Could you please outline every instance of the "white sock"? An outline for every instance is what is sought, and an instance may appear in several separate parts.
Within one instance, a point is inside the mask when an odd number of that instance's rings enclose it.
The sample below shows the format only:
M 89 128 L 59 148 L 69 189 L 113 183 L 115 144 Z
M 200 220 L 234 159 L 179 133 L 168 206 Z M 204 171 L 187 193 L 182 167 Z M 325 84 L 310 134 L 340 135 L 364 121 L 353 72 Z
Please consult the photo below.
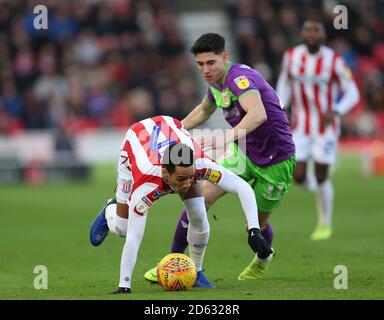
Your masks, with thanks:
M 197 272 L 202 270 L 202 265 L 207 244 L 210 230 L 208 229 L 202 232 L 197 231 L 190 225 L 188 229 L 187 238 L 189 245 L 189 250 L 191 259 L 194 261 L 196 268 Z
M 205 198 L 203 197 L 194 197 L 196 198 L 192 198 L 184 200 L 185 209 L 186 209 L 189 221 L 189 225 L 193 225 L 197 231 L 201 231 L 209 229 L 209 224 L 207 216 L 207 213 L 205 205 Z
M 304 184 L 305 188 L 309 191 L 314 192 L 317 190 L 318 186 L 318 184 L 315 176 L 313 172 L 307 172 L 306 177 L 305 183 Z
M 108 205 L 105 211 L 105 218 L 106 218 L 109 229 L 112 233 L 117 235 L 121 237 L 125 237 L 127 231 L 128 219 L 123 218 L 117 215 L 116 212 L 116 204 L 112 204 Z
M 209 223 L 207 218 L 207 214 L 205 206 L 205 201 L 204 197 L 198 197 L 189 199 L 183 201 L 186 209 L 189 220 L 189 226 L 187 234 L 187 239 L 189 246 L 190 257 L 194 261 L 197 271 L 202 271 L 202 265 L 206 247 L 208 242 L 210 232 L 210 228 Z
M 318 225 L 327 227 L 331 227 L 332 223 L 333 208 L 334 196 L 334 190 L 333 185 L 330 179 L 327 179 L 326 181 L 319 185 L 316 192 L 318 212 Z
M 258 257 L 256 253 L 255 255 L 257 260 L 258 260 L 264 263 L 271 261 L 273 258 L 273 253 L 271 254 L 267 257 L 263 259 Z

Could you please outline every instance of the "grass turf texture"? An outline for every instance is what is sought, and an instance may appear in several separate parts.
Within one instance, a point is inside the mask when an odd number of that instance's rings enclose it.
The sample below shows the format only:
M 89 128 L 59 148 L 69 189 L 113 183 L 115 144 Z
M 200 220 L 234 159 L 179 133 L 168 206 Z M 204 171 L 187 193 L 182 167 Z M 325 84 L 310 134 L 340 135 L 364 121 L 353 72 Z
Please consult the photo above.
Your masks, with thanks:
M 174 230 L 182 205 L 177 195 L 167 196 L 154 205 L 149 214 L 146 229 L 133 276 L 133 294 L 121 296 L 108 294 L 117 288 L 123 239 L 110 234 L 100 247 L 92 247 L 89 242 L 89 227 L 105 200 L 113 195 L 115 172 L 114 165 L 94 168 L 92 181 L 85 183 L 33 186 L 28 185 L 0 186 L 1 238 L 0 255 L 0 299 L 128 299 L 132 300 L 183 299 L 187 300 L 214 299 L 384 299 L 384 240 L 383 177 L 367 178 L 362 175 L 360 156 L 344 155 L 339 158 L 334 177 L 336 194 L 333 237 L 328 241 L 313 242 L 308 239 L 316 224 L 315 196 L 294 186 L 281 206 L 271 219 L 275 232 L 274 247 L 277 254 L 264 279 L 255 281 L 238 281 L 237 276 L 252 259 L 252 253 L 247 243 L 247 236 L 244 230 L 245 219 L 237 198 L 229 195 L 219 201 L 210 211 L 211 235 L 205 258 L 205 275 L 218 286 L 214 290 L 194 288 L 184 292 L 165 292 L 160 286 L 147 283 L 143 277 L 144 272 L 155 265 L 169 250 Z M 48 290 L 36 290 L 33 286 L 35 276 L 33 272 L 35 265 L 45 265 L 48 269 Z M 332 284 L 336 276 L 333 268 L 338 265 L 345 265 L 348 269 L 348 290 L 336 290 Z M 219 220 L 213 219 L 214 213 Z

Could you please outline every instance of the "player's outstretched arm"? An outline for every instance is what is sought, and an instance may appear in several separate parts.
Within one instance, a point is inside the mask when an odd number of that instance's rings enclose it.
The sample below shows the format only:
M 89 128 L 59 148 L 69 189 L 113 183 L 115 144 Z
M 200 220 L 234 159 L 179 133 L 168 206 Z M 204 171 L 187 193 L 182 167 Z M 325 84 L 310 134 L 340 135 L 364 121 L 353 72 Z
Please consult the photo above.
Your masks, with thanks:
M 203 166 L 207 167 L 221 174 L 221 176 L 217 183 L 220 188 L 230 193 L 235 194 L 239 197 L 247 222 L 248 228 L 248 243 L 254 252 L 258 252 L 258 255 L 267 257 L 272 251 L 270 245 L 266 242 L 261 233 L 259 224 L 257 203 L 255 195 L 249 184 L 241 178 L 222 166 L 208 159 L 203 159 Z
M 194 128 L 200 125 L 209 119 L 210 117 L 216 109 L 217 108 L 215 104 L 210 103 L 204 98 L 201 103 L 192 110 L 181 122 L 186 129 L 189 130 Z

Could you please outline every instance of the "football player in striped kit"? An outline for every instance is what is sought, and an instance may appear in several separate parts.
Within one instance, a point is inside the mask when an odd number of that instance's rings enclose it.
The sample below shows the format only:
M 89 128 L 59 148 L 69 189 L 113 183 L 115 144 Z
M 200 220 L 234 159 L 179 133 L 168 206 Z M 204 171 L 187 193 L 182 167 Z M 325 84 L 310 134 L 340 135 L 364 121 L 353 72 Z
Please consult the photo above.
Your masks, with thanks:
M 281 73 L 277 83 L 277 91 L 282 103 L 285 107 L 292 106 L 292 123 L 293 137 L 296 147 L 296 158 L 297 162 L 294 174 L 294 180 L 299 184 L 305 186 L 309 190 L 316 192 L 318 212 L 318 219 L 317 226 L 311 236 L 311 240 L 325 240 L 332 236 L 332 221 L 334 197 L 334 189 L 329 174 L 330 166 L 335 163 L 337 156 L 338 141 L 340 130 L 340 118 L 354 107 L 359 100 L 359 93 L 350 69 L 342 57 L 332 49 L 324 45 L 325 33 L 323 25 L 315 20 L 306 20 L 303 25 L 301 35 L 303 43 L 287 50 L 284 54 Z M 308 161 L 312 161 L 314 172 L 309 170 Z
M 118 165 L 118 172 L 116 194 L 116 198 L 107 202 L 100 212 L 91 226 L 90 239 L 92 245 L 98 246 L 102 243 L 109 232 L 126 238 L 121 259 L 119 288 L 115 293 L 130 293 L 133 269 L 135 265 L 138 252 L 144 233 L 148 210 L 160 198 L 171 193 L 178 193 L 183 202 L 190 222 L 187 237 L 190 255 L 196 266 L 197 272 L 197 278 L 194 287 L 209 288 L 215 287 L 204 276 L 202 272 L 202 264 L 206 246 L 209 238 L 210 228 L 206 211 L 202 182 L 207 181 L 230 193 L 236 194 L 239 198 L 246 217 L 249 230 L 248 243 L 254 252 L 266 255 L 273 253 L 271 247 L 261 234 L 257 211 L 256 199 L 252 189 L 246 182 L 205 155 L 191 137 L 189 133 L 178 120 L 167 116 L 159 116 L 143 120 L 133 125 L 128 129 L 122 144 Z

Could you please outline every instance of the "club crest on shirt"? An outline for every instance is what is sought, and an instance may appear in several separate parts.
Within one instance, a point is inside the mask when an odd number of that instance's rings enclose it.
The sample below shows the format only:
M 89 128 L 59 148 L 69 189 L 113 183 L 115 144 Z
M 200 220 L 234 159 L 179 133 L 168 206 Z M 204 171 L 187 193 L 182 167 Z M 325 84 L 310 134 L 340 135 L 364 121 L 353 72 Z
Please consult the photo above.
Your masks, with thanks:
M 121 181 L 122 185 L 121 183 L 122 188 L 122 192 L 126 194 L 129 194 L 131 190 L 131 182 L 127 180 L 123 180 Z
M 225 91 L 227 90 L 223 91 L 221 95 L 222 95 L 222 100 L 225 106 L 229 106 L 231 101 L 230 102 L 230 98 L 227 91 Z
M 240 76 L 234 79 L 235 84 L 239 87 L 237 88 L 244 89 L 248 88 L 250 84 L 248 78 L 245 76 Z

